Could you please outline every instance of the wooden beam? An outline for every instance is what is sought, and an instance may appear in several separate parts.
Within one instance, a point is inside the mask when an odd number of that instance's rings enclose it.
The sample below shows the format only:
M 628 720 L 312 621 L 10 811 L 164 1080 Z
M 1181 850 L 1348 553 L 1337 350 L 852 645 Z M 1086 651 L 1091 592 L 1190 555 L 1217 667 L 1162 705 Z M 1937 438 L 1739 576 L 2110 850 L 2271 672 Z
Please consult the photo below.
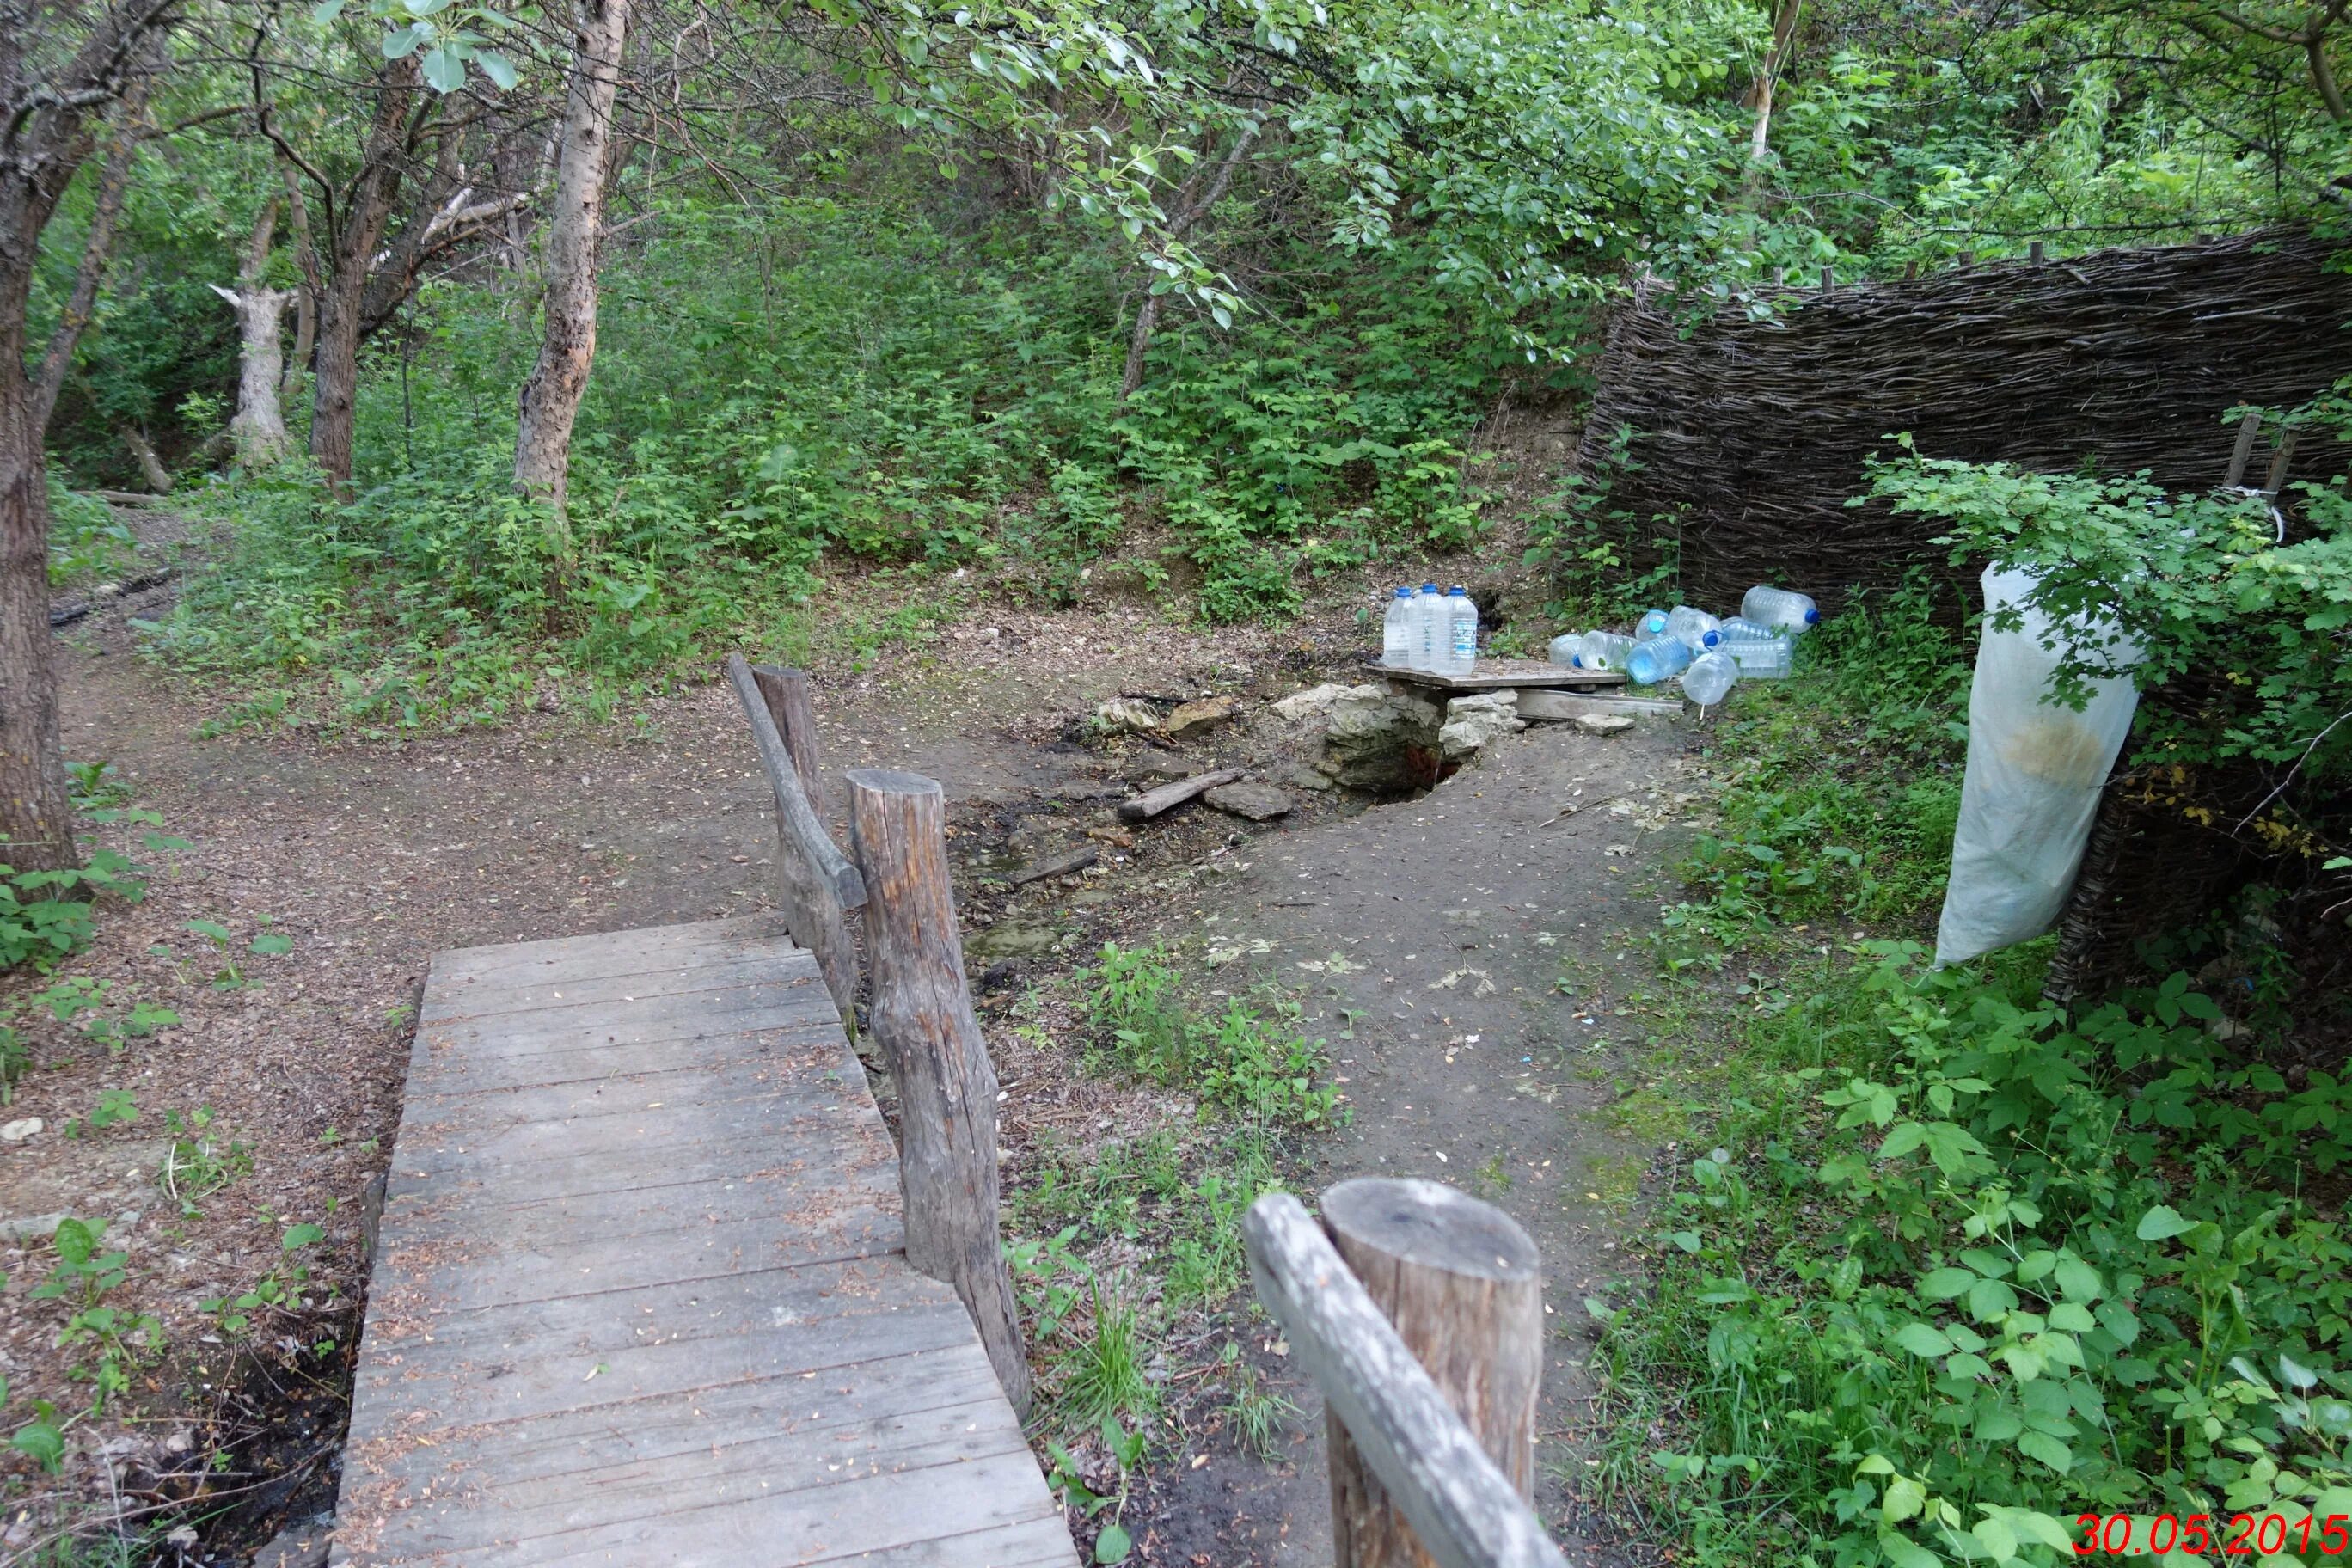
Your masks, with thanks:
M 1517 694 L 1517 711 L 1522 719 L 1569 721 L 1590 713 L 1620 713 L 1664 717 L 1680 716 L 1685 710 L 1681 700 L 1643 698 L 1612 695 L 1587 695 L 1555 691 L 1521 689 Z
M 1241 768 L 1228 768 L 1200 774 L 1157 787 L 1121 803 L 1117 809 L 1120 818 L 1131 822 L 1145 820 L 1157 816 L 1216 786 L 1239 780 L 1244 773 Z
M 1439 1568 L 1566 1568 L 1565 1560 L 1518 1489 L 1488 1454 L 1298 1200 L 1286 1193 L 1259 1198 L 1244 1218 L 1243 1228 L 1257 1296 L 1284 1329 L 1297 1360 L 1312 1376 L 1362 1459 L 1411 1526 L 1421 1547 Z
M 895 770 L 860 769 L 848 773 L 852 844 L 871 893 L 865 921 L 872 961 L 871 1029 L 888 1059 L 900 1099 L 901 1180 L 907 1258 L 912 1268 L 951 1284 L 970 1312 L 1008 1399 L 1025 1412 L 1033 1390 L 1000 1235 L 996 1109 L 999 1087 L 968 993 L 946 853 L 944 793 L 936 780 Z
M 2224 488 L 2238 488 L 2242 485 L 2263 420 L 2261 409 L 2250 409 L 2241 420 L 2229 466 L 2223 482 Z
M 779 906 L 794 941 L 813 952 L 845 1026 L 853 1025 L 859 972 L 856 949 L 846 927 L 846 910 L 866 903 L 866 890 L 858 870 L 835 844 L 801 785 L 798 769 L 748 662 L 735 653 L 727 661 L 728 675 L 751 726 L 754 740 L 776 803 L 777 837 L 776 876 Z

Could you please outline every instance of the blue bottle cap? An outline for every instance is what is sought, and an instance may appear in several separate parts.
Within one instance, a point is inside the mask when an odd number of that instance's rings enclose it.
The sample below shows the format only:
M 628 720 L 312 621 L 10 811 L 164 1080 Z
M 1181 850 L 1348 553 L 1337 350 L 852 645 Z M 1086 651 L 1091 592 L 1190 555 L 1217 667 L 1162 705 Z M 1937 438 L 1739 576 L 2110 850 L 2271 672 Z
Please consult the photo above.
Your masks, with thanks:
M 1465 590 L 1462 585 L 1457 584 L 1452 586 L 1448 591 L 1448 596 L 1466 596 Z
M 1804 613 L 1803 619 L 1808 626 L 1817 624 L 1821 618 L 1817 608 L 1809 607 Z
M 1438 593 L 1438 585 L 1433 582 L 1424 582 L 1422 587 L 1422 592 L 1426 594 L 1434 595 Z

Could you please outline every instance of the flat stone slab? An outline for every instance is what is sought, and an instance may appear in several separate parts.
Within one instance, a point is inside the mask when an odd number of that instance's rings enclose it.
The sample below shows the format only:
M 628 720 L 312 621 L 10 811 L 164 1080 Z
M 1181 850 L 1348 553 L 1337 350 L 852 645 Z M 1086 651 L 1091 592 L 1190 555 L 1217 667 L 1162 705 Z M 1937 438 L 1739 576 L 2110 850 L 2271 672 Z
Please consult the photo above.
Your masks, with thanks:
M 1254 821 L 1267 821 L 1288 814 L 1296 809 L 1297 803 L 1287 793 L 1272 784 L 1253 781 L 1244 781 L 1215 787 L 1206 792 L 1202 798 L 1212 807 Z

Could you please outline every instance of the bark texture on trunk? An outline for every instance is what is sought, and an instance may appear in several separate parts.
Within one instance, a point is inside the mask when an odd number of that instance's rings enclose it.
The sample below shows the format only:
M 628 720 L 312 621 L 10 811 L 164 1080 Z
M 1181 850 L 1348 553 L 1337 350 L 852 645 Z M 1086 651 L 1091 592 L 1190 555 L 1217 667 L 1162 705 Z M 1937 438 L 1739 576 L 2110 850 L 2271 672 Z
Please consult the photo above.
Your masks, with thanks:
M 174 477 L 163 462 L 143 431 L 134 425 L 125 424 L 119 427 L 120 437 L 138 466 L 150 489 L 157 495 L 168 494 L 174 486 Z
M 93 317 L 98 294 L 110 257 L 114 237 L 143 127 L 148 79 L 141 76 L 129 85 L 114 117 L 81 258 L 73 288 L 54 331 L 32 391 L 31 416 L 37 432 L 45 431 L 71 366 L 80 335 Z
M 71 805 L 58 749 L 58 708 L 48 618 L 47 479 L 42 420 L 36 416 L 36 384 L 26 369 L 27 309 L 42 232 L 96 142 L 92 121 L 160 67 L 159 43 L 176 18 L 175 0 L 121 0 L 109 7 L 77 11 L 64 19 L 85 27 L 77 46 L 54 69 L 44 68 L 47 51 L 22 26 L 0 27 L 0 77 L 12 107 L 0 130 L 0 862 L 19 870 L 61 868 L 78 864 Z
M 322 273 L 310 224 L 307 200 L 296 172 L 290 165 L 282 165 L 295 257 L 303 279 L 295 296 L 296 321 L 294 346 L 285 363 L 280 390 L 281 407 L 298 407 L 315 344 L 318 302 L 322 291 Z
M 1786 58 L 1801 7 L 1801 0 L 1777 0 L 1773 12 L 1771 42 L 1747 96 L 1747 106 L 1753 114 L 1749 154 L 1751 164 L 1764 160 L 1769 149 L 1769 132 L 1777 76 Z
M 582 0 L 558 167 L 557 189 L 545 246 L 546 286 L 544 338 L 536 365 L 520 395 L 514 482 L 520 493 L 548 500 L 558 539 L 569 539 L 564 521 L 570 440 L 593 366 L 597 324 L 598 252 L 614 132 L 614 110 L 632 0 Z
M 265 277 L 278 202 L 272 196 L 257 216 L 235 290 L 214 284 L 214 289 L 236 310 L 240 328 L 240 375 L 237 407 L 230 427 L 238 461 L 247 468 L 269 466 L 285 458 L 289 443 L 279 401 L 282 369 L 282 324 L 285 310 L 296 296 L 293 290 L 268 288 Z
M 319 303 L 310 451 L 339 500 L 351 499 L 358 358 L 370 270 L 400 185 L 406 150 L 408 122 L 419 91 L 418 67 L 414 56 L 386 64 L 377 79 L 374 114 L 364 150 L 362 172 L 350 191 L 332 244 L 331 268 Z

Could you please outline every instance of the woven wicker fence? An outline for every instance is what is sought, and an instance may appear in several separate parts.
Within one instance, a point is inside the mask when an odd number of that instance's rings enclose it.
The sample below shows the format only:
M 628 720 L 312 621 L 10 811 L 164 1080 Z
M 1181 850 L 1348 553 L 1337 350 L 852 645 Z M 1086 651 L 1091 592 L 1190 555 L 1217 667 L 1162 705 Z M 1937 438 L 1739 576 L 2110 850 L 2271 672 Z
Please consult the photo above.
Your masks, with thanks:
M 1725 310 L 1693 316 L 1670 293 L 1640 292 L 1612 327 L 1582 450 L 1601 455 L 1626 431 L 1629 463 L 1611 475 L 1611 509 L 1670 522 L 1634 530 L 1634 556 L 1663 536 L 1677 540 L 1684 601 L 1720 610 L 1759 581 L 1801 588 L 1833 609 L 1856 589 L 1893 587 L 1916 563 L 1944 564 L 1936 521 L 1845 501 L 1864 489 L 1864 460 L 1908 430 L 1921 454 L 2058 470 L 2148 471 L 2158 483 L 2187 489 L 2222 483 L 2238 443 L 2230 408 L 2301 405 L 2352 369 L 2352 276 L 2328 267 L 2343 246 L 2273 232 L 2166 248 L 2110 251 L 2057 261 L 2007 263 L 1901 282 L 1784 291 L 1769 321 Z M 2264 857 L 2229 828 L 2273 784 L 2264 771 L 2237 768 L 2190 779 L 2126 774 L 2109 788 L 2068 913 L 2050 981 L 2053 995 L 2095 994 L 2135 976 L 2139 942 L 2179 928 L 2257 880 L 2296 899 L 2311 877 L 2307 864 Z M 2277 453 L 2252 451 L 2248 480 L 2275 479 Z M 2313 816 L 2342 817 L 2345 802 L 2302 801 Z M 2151 692 L 2146 701 L 2210 702 L 2213 694 Z
M 1677 519 L 1685 597 L 1704 607 L 1735 604 L 1748 584 L 1767 581 L 1801 588 L 1832 608 L 1853 587 L 1892 585 L 1912 563 L 1941 560 L 1933 521 L 1843 503 L 1864 488 L 1864 460 L 1907 430 L 1927 457 L 2011 461 L 2042 470 L 2150 471 L 2158 483 L 2204 487 L 2222 481 L 2235 440 L 2225 413 L 2237 405 L 2295 405 L 2352 369 L 2352 276 L 2326 268 L 2342 246 L 2275 232 L 2166 248 L 2109 251 L 2057 261 L 2008 263 L 1904 281 L 1782 292 L 1777 316 L 1759 322 L 1736 310 L 1688 319 L 1673 294 L 1648 290 L 1620 313 L 1605 348 L 1582 450 L 1600 455 L 1629 426 L 1633 468 L 1613 476 L 1611 501 L 1637 516 Z M 2264 475 L 2270 454 L 2256 451 L 2251 473 Z

